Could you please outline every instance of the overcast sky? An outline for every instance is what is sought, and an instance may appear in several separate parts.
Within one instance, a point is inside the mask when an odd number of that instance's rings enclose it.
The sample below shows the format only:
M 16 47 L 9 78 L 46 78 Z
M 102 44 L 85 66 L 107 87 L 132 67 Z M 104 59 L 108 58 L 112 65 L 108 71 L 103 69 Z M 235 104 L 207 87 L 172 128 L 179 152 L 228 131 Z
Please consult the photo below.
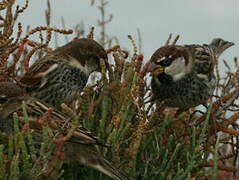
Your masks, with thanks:
M 216 37 L 220 37 L 235 43 L 236 45 L 227 51 L 222 57 L 231 61 L 233 57 L 238 56 L 239 50 L 238 42 L 239 40 L 239 35 L 238 31 L 239 27 L 239 0 L 151 0 L 110 0 L 109 6 L 107 6 L 107 12 L 112 13 L 114 17 L 112 23 L 108 25 L 107 32 L 111 35 L 117 36 L 121 44 L 125 47 L 130 48 L 130 44 L 126 36 L 130 34 L 137 39 L 137 27 L 141 30 L 143 44 L 143 52 L 145 56 L 145 59 L 149 59 L 152 53 L 165 42 L 168 37 L 169 33 L 173 33 L 176 37 L 178 33 L 181 37 L 178 44 L 207 43 Z M 52 12 L 52 26 L 61 27 L 61 16 L 64 16 L 65 21 L 68 28 L 71 28 L 78 24 L 83 20 L 87 28 L 91 26 L 96 26 L 96 32 L 101 30 L 97 26 L 97 18 L 99 18 L 99 12 L 96 7 L 97 3 L 92 8 L 90 5 L 90 0 L 51 0 Z M 46 1 L 42 0 L 31 0 L 30 5 L 26 12 L 20 18 L 26 25 L 28 24 L 34 27 L 37 25 L 45 25 L 44 12 L 46 8 Z

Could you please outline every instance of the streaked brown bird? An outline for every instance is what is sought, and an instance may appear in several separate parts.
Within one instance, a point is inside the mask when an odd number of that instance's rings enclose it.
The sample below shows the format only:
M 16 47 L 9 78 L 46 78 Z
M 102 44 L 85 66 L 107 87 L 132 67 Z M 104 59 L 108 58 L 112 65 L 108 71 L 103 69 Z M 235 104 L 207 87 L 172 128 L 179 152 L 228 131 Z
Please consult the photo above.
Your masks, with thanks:
M 34 134 L 37 138 L 42 135 L 42 126 L 37 122 L 50 108 L 52 108 L 52 111 L 46 120 L 47 127 L 51 128 L 52 132 L 52 138 L 58 138 L 56 137 L 66 136 L 72 128 L 72 123 L 71 119 L 67 117 L 58 111 L 49 105 L 29 96 L 24 93 L 24 91 L 15 84 L 10 82 L 0 82 L 0 130 L 6 133 L 13 133 L 13 113 L 15 112 L 19 115 L 20 127 L 25 123 L 21 105 L 23 100 L 25 102 L 28 115 L 29 119 L 29 124 L 30 128 L 34 130 Z M 92 133 L 80 125 L 78 125 L 74 130 L 72 135 L 64 144 L 64 150 L 66 157 L 66 163 L 75 161 L 80 163 L 84 165 L 92 167 L 114 179 L 121 180 L 125 180 L 130 179 L 122 172 L 116 168 L 99 153 L 96 148 L 97 145 L 101 146 L 105 146 L 97 138 L 92 135 Z M 39 145 L 42 142 L 34 142 Z M 36 138 L 32 137 L 35 139 L 40 139 Z
M 214 73 L 214 66 L 217 61 L 218 57 L 228 48 L 235 44 L 234 43 L 226 41 L 220 38 L 215 38 L 209 45 L 205 44 L 199 45 L 194 44 L 181 46 L 182 45 L 170 45 L 164 46 L 156 50 L 148 63 L 148 72 L 151 72 L 152 78 L 151 85 L 153 96 L 151 100 L 155 100 L 164 101 L 165 105 L 169 107 L 178 107 L 182 111 L 183 111 L 201 104 L 206 104 L 207 100 L 212 97 L 216 84 L 216 79 Z
M 95 71 L 101 72 L 100 63 L 100 59 L 103 59 L 107 66 L 107 54 L 103 47 L 98 43 L 92 39 L 83 38 L 79 39 L 77 38 L 63 46 L 56 49 L 48 54 L 42 58 L 37 60 L 29 69 L 19 80 L 19 84 L 24 87 L 26 87 L 27 92 L 33 96 L 59 109 L 61 104 L 64 103 L 68 105 L 74 100 L 75 96 L 80 93 L 86 84 L 88 80 L 90 74 Z

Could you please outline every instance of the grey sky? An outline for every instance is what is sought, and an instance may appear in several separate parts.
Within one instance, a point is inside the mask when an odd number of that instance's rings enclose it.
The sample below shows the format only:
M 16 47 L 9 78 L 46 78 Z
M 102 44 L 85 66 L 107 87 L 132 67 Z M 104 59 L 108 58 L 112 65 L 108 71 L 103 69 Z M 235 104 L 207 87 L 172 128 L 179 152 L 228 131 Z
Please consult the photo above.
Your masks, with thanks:
M 130 44 L 126 36 L 130 34 L 137 38 L 137 28 L 141 29 L 143 44 L 143 51 L 145 55 L 145 59 L 148 59 L 154 51 L 164 43 L 170 32 L 175 35 L 179 34 L 181 37 L 178 43 L 182 44 L 191 43 L 207 43 L 215 37 L 221 37 L 237 44 L 227 51 L 222 57 L 231 61 L 234 56 L 238 56 L 239 48 L 238 46 L 239 36 L 238 30 L 239 26 L 239 0 L 151 0 L 109 0 L 110 3 L 107 9 L 107 13 L 112 13 L 114 16 L 113 22 L 108 26 L 108 31 L 110 35 L 114 35 L 118 37 L 122 45 L 129 48 Z M 61 27 L 61 16 L 64 16 L 67 27 L 72 28 L 77 24 L 84 20 L 86 27 L 92 26 L 96 26 L 97 22 L 96 20 L 99 16 L 99 12 L 96 7 L 90 7 L 90 1 L 86 0 L 51 0 L 52 10 L 52 25 L 59 27 Z M 46 8 L 46 1 L 42 0 L 31 0 L 29 9 L 21 17 L 25 24 L 29 24 L 33 27 L 37 25 L 45 24 L 45 20 L 43 15 Z M 96 28 L 96 32 L 101 30 Z

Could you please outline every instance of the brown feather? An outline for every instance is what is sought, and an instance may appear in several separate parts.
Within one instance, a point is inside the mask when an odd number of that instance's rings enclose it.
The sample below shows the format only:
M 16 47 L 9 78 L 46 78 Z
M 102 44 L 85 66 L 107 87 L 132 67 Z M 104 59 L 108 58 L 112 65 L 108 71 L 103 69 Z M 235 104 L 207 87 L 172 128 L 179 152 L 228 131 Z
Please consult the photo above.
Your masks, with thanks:
M 4 102 L 0 103 L 0 126 L 0 130 L 4 132 L 11 133 L 13 129 L 13 117 L 12 119 L 13 112 L 17 112 L 21 126 L 25 123 L 21 105 L 23 100 L 25 102 L 28 115 L 30 128 L 33 128 L 35 137 L 34 143 L 38 144 L 41 143 L 42 133 L 42 123 L 47 124 L 47 126 L 51 132 L 50 134 L 52 138 L 63 137 L 61 136 L 67 137 L 64 145 L 64 149 L 66 156 L 65 162 L 77 161 L 78 162 L 96 169 L 115 179 L 124 180 L 130 179 L 122 172 L 118 169 L 113 166 L 110 162 L 105 159 L 97 149 L 95 145 L 99 145 L 106 146 L 102 143 L 87 130 L 81 125 L 73 126 L 71 118 L 68 117 L 55 110 L 51 106 L 40 101 L 36 99 L 26 95 L 22 92 L 20 88 L 15 85 L 9 82 L 7 83 L 0 83 L 0 96 L 4 95 L 8 100 Z M 68 137 L 69 133 L 73 136 Z M 14 91 L 10 91 L 9 87 L 10 88 Z M 42 121 L 38 120 L 42 118 Z
M 78 60 L 80 60 L 82 65 L 84 66 L 88 58 L 89 60 L 89 57 L 96 56 L 105 59 L 107 59 L 107 55 L 106 52 L 100 44 L 93 40 L 92 39 L 82 38 L 81 39 L 75 38 L 74 40 L 61 47 L 58 48 L 51 53 L 56 54 L 69 55 L 72 57 Z
M 68 43 L 60 47 L 49 53 L 45 56 L 44 57 L 37 60 L 22 77 L 20 77 L 18 81 L 20 86 L 31 88 L 37 86 L 42 80 L 43 73 L 48 70 L 51 66 L 55 64 L 62 63 L 70 61 L 71 57 L 75 59 L 80 62 L 81 65 L 84 66 L 87 60 L 92 59 L 90 58 L 95 57 L 97 59 L 102 59 L 100 58 L 107 60 L 107 54 L 103 47 L 98 43 L 95 41 L 91 39 L 81 38 L 82 39 L 75 38 L 75 39 Z M 98 63 L 99 65 L 99 62 L 95 62 Z M 100 71 L 99 69 L 96 70 Z
M 36 86 L 41 82 L 44 71 L 45 73 L 52 65 L 56 64 L 56 62 L 59 57 L 57 55 L 53 56 L 51 54 L 51 59 L 47 59 L 50 57 L 48 56 L 47 56 L 43 58 L 38 60 L 38 63 L 34 63 L 29 69 L 29 71 L 25 73 L 21 78 L 20 76 L 18 82 L 20 86 L 24 87 L 28 87 L 31 88 Z
M 184 57 L 187 65 L 189 61 L 189 56 L 187 51 L 184 47 L 176 45 L 167 45 L 169 46 L 165 46 L 161 47 L 155 51 L 155 52 L 152 56 L 150 61 L 155 62 L 159 59 L 165 57 L 167 57 L 171 55 L 173 59 L 176 59 L 178 57 Z

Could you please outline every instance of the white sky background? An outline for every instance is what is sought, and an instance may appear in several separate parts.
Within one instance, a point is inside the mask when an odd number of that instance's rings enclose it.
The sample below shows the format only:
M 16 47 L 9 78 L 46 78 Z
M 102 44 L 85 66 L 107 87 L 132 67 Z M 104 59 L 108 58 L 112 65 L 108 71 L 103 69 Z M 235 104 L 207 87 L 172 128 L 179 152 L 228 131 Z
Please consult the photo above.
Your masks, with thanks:
M 110 2 L 106 9 L 108 14 L 111 13 L 114 17 L 112 23 L 108 25 L 107 32 L 112 36 L 117 36 L 121 45 L 129 49 L 131 46 L 129 41 L 126 36 L 130 33 L 137 41 L 137 28 L 141 29 L 143 52 L 146 60 L 149 59 L 153 52 L 163 44 L 172 32 L 175 36 L 179 33 L 180 39 L 177 44 L 207 43 L 216 37 L 220 37 L 235 43 L 236 45 L 225 52 L 222 58 L 232 61 L 233 57 L 238 56 L 239 52 L 239 48 L 238 44 L 239 40 L 239 35 L 238 31 L 239 27 L 239 0 L 153 0 L 109 0 Z M 101 31 L 97 26 L 97 20 L 100 16 L 100 12 L 96 7 L 97 1 L 93 7 L 90 6 L 90 0 L 51 0 L 52 17 L 51 26 L 61 27 L 61 16 L 64 16 L 67 28 L 72 28 L 83 20 L 87 28 L 92 26 L 96 27 L 96 32 Z M 44 11 L 46 8 L 46 0 L 30 0 L 29 8 L 18 18 L 26 25 L 31 25 L 32 28 L 38 25 L 45 25 Z M 65 40 L 61 40 L 61 44 L 64 44 Z M 22 2 L 18 0 L 17 2 Z

